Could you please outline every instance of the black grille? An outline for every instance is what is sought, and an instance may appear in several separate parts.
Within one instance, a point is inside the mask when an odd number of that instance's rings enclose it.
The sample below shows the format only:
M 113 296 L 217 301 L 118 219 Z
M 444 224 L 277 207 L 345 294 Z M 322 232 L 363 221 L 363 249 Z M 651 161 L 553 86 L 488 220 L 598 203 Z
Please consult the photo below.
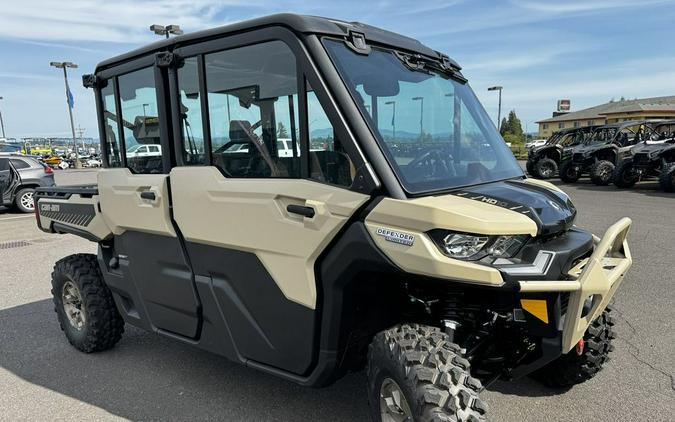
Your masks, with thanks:
M 573 161 L 580 162 L 584 161 L 584 155 L 581 153 L 576 153 L 574 154 L 573 155 Z
M 635 154 L 633 158 L 634 162 L 635 163 L 639 164 L 648 163 L 650 160 L 648 154 L 642 153 L 637 153 L 639 154 Z

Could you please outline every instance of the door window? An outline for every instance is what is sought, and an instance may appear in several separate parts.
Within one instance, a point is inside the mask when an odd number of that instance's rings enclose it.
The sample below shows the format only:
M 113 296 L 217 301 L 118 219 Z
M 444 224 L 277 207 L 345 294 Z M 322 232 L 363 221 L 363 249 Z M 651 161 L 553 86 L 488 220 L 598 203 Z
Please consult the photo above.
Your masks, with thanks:
M 104 126 L 105 132 L 104 137 L 105 147 L 108 154 L 107 167 L 121 167 L 121 163 L 120 138 L 117 123 L 117 110 L 112 80 L 108 80 L 106 85 L 101 91 L 104 113 Z
M 343 186 L 351 186 L 354 178 L 355 168 L 343 146 L 342 142 L 336 135 L 332 125 L 312 88 L 308 85 L 307 92 L 308 132 L 309 137 L 310 177 L 315 180 L 327 183 Z
M 30 165 L 26 162 L 24 160 L 18 159 L 12 159 L 10 160 L 15 169 L 22 169 L 30 167 Z
M 154 76 L 154 68 L 149 67 L 118 77 L 121 106 L 121 114 L 124 131 L 125 146 L 128 152 L 137 145 L 160 144 L 160 128 Z M 159 173 L 163 171 L 161 155 L 141 154 L 147 151 L 147 147 L 137 155 L 127 156 L 127 166 L 132 172 L 144 174 Z
M 206 164 L 206 156 L 205 145 L 202 122 L 201 94 L 199 88 L 198 62 L 196 57 L 192 57 L 184 60 L 177 72 L 180 97 L 180 116 L 181 120 L 183 148 L 182 147 L 183 161 L 188 165 Z
M 210 126 L 212 162 L 228 177 L 250 178 L 273 177 L 300 177 L 298 114 L 298 88 L 295 56 L 287 45 L 279 40 L 208 54 L 205 59 L 208 111 Z M 290 142 L 290 148 L 279 149 L 278 140 Z

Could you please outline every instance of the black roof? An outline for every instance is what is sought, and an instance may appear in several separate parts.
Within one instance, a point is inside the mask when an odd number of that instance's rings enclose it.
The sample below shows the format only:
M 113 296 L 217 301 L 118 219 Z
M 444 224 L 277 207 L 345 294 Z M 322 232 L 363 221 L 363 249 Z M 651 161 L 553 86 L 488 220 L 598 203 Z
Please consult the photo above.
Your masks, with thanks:
M 439 53 L 412 38 L 379 28 L 357 22 L 348 22 L 327 18 L 286 13 L 281 13 L 253 19 L 215 28 L 194 32 L 152 43 L 134 50 L 100 62 L 97 66 L 97 72 L 105 68 L 142 56 L 161 51 L 172 50 L 176 47 L 186 45 L 207 39 L 217 38 L 264 27 L 277 26 L 285 27 L 297 33 L 330 35 L 340 37 L 348 36 L 350 31 L 363 33 L 367 41 L 388 45 L 433 57 L 438 57 Z

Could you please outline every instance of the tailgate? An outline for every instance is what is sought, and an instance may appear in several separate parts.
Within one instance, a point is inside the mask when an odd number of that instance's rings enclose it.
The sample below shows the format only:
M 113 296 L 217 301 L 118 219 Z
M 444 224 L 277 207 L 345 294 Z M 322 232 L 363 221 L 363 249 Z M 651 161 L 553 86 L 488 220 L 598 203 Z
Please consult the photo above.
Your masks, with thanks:
M 100 241 L 111 237 L 112 233 L 104 221 L 100 209 L 97 185 L 86 185 L 88 186 L 45 187 L 36 189 L 34 197 L 38 228 L 46 232 L 53 233 L 68 233 L 80 236 L 92 241 Z

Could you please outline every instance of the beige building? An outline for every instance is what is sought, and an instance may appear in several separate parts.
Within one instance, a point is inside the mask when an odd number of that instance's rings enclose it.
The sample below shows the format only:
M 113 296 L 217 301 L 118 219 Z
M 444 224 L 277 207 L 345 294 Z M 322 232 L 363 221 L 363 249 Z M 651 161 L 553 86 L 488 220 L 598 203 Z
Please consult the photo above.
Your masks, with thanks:
M 599 125 L 631 120 L 654 119 L 675 119 L 675 96 L 666 96 L 631 100 L 615 101 L 573 112 L 565 113 L 554 113 L 553 117 L 535 122 L 539 125 L 538 136 L 541 138 L 549 138 L 554 132 L 564 129 L 585 126 Z

